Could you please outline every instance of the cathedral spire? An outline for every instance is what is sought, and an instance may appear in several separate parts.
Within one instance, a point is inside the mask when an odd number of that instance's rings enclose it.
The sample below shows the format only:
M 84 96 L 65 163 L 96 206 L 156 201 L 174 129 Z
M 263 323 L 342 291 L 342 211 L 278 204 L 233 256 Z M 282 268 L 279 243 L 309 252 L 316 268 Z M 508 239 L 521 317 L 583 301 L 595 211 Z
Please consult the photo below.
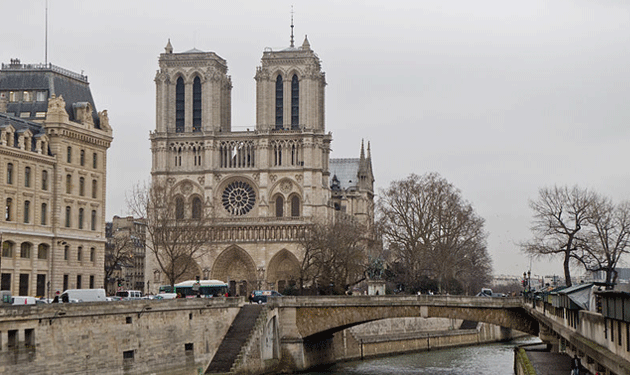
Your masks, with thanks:
M 165 48 L 165 53 L 170 54 L 174 53 L 173 52 L 173 48 L 171 44 L 170 38 L 169 37 L 168 42 Z
M 294 35 L 293 31 L 294 27 L 293 16 L 293 6 L 291 6 L 291 30 L 290 43 L 290 47 L 294 48 Z

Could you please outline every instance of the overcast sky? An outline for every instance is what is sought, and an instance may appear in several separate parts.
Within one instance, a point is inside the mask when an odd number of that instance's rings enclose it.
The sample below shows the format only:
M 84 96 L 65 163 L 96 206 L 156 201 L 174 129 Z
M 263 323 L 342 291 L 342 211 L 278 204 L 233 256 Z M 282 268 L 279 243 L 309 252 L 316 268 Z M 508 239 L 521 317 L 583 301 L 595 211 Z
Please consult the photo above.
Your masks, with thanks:
M 204 1 L 112 0 L 104 1 L 48 0 L 48 62 L 87 75 L 98 111 L 107 108 L 115 139 L 108 153 L 107 217 L 126 215 L 125 196 L 135 182 L 148 180 L 151 166 L 149 131 L 155 128 L 155 75 L 158 57 L 170 37 L 175 53 L 195 48 L 216 53 L 227 60 L 232 82 L 232 124 L 234 131 L 255 127 L 255 72 L 265 47 L 282 48 L 289 46 L 291 7 L 293 2 L 296 43 L 300 46 L 306 34 L 327 75 L 326 126 L 333 134 L 332 157 L 359 157 L 361 139 L 370 140 L 377 190 L 413 173 L 437 172 L 456 186 L 486 221 L 489 251 L 493 259 L 495 274 L 522 274 L 531 264 L 516 245 L 530 237 L 531 213 L 527 200 L 535 199 L 541 186 L 574 185 L 591 188 L 618 201 L 630 199 L 630 174 L 628 170 L 630 131 L 630 4 L 627 0 L 481 1 Z M 45 61 L 45 0 L 0 1 L 3 31 L 0 41 L 0 62 L 19 57 L 25 64 Z M 562 274 L 561 260 L 532 262 L 532 274 Z

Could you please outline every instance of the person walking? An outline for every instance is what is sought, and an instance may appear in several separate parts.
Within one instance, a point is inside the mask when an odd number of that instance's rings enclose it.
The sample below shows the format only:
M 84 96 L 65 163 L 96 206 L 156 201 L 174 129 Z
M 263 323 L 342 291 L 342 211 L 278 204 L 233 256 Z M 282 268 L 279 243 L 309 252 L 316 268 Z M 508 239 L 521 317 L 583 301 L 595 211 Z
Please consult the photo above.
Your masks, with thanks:
M 576 355 L 574 355 L 574 357 L 571 361 L 571 375 L 580 375 L 581 363 L 581 362 L 578 356 Z

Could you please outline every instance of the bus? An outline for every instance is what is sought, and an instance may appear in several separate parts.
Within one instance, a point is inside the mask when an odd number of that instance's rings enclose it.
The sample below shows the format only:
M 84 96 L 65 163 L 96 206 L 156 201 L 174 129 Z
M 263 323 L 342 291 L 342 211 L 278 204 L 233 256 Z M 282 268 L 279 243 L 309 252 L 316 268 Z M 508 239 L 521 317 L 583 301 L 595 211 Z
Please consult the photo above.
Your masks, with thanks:
M 216 280 L 199 280 L 199 293 L 203 298 L 225 296 L 228 291 L 228 284 L 222 281 Z M 174 289 L 169 285 L 160 286 L 159 293 L 175 293 L 180 294 L 182 298 L 189 298 L 196 297 L 197 293 L 192 286 L 198 282 L 195 280 L 188 280 L 175 284 Z

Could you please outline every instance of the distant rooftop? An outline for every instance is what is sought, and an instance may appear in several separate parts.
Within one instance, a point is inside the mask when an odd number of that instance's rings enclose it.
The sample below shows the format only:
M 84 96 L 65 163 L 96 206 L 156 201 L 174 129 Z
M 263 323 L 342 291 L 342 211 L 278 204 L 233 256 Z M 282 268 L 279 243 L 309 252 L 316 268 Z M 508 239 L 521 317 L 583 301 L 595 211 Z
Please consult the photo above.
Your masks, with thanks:
M 87 75 L 79 74 L 71 71 L 52 64 L 53 63 L 43 64 L 22 64 L 19 59 L 11 59 L 9 64 L 2 63 L 1 70 L 30 71 L 40 71 L 47 70 L 55 72 L 63 75 L 83 82 L 88 83 L 88 79 Z

